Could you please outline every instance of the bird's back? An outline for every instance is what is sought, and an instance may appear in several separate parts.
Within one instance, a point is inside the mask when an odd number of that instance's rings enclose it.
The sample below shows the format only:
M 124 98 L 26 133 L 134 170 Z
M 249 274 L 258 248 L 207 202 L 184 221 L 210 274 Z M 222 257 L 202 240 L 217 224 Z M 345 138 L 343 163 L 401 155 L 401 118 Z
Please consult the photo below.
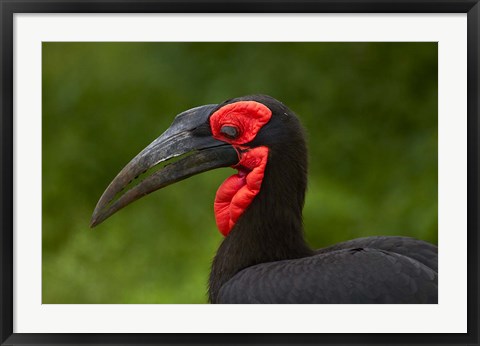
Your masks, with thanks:
M 335 303 L 339 304 L 362 303 L 438 303 L 437 247 L 425 242 L 403 237 L 370 237 L 356 239 L 319 250 L 311 257 L 259 264 L 240 271 L 221 288 L 218 298 L 218 303 L 315 303 L 320 304 Z
M 438 248 L 430 243 L 420 240 L 408 237 L 394 236 L 374 236 L 372 237 L 363 237 L 339 243 L 316 251 L 317 254 L 320 254 L 342 249 L 364 248 L 377 249 L 400 254 L 416 260 L 430 268 L 436 272 L 438 272 Z

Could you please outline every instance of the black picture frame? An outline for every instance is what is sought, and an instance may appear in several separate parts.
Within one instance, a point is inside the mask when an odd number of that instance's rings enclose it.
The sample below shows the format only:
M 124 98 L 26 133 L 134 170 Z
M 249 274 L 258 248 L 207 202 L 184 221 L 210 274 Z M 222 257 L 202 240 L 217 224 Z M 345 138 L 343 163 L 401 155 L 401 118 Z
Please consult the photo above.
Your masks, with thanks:
M 54 345 L 94 345 L 115 345 L 220 344 L 244 345 L 259 344 L 359 344 L 397 344 L 478 345 L 479 315 L 478 286 L 479 276 L 479 225 L 478 221 L 479 209 L 478 201 L 479 191 L 479 152 L 480 58 L 479 54 L 480 46 L 479 26 L 480 10 L 479 0 L 309 0 L 218 1 L 168 0 L 67 1 L 63 0 L 28 1 L 0 0 L 1 24 L 1 140 L 0 181 L 1 200 L 0 217 L 2 229 L 0 233 L 1 251 L 0 259 L 1 281 L 0 287 L 1 303 L 0 345 L 35 345 L 39 344 Z M 357 13 L 467 13 L 468 71 L 467 87 L 468 91 L 468 244 L 468 332 L 464 334 L 356 334 L 172 334 L 139 334 L 83 333 L 79 334 L 49 333 L 13 333 L 13 230 L 13 181 L 14 177 L 13 166 L 14 155 L 13 138 L 13 37 L 14 33 L 13 18 L 15 13 L 158 13 L 164 13 Z

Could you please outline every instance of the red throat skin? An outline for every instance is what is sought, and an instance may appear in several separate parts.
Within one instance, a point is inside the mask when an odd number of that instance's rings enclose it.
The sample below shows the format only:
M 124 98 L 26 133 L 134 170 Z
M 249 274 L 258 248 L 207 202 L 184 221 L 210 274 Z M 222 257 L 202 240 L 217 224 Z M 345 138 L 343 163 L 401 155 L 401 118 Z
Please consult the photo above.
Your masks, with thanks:
M 217 191 L 214 205 L 214 209 L 217 226 L 220 232 L 226 237 L 235 225 L 239 218 L 246 210 L 260 190 L 263 179 L 268 158 L 268 148 L 265 146 L 261 146 L 249 150 L 245 152 L 240 153 L 240 160 L 238 164 L 232 167 L 238 170 L 238 173 L 231 176 L 223 182 Z

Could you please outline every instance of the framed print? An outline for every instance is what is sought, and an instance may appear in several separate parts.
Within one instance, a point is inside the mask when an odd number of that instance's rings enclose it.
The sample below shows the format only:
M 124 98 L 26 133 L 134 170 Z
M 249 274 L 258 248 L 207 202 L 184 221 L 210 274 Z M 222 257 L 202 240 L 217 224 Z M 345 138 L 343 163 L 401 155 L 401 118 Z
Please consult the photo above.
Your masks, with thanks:
M 415 2 L 194 2 L 135 2 L 1 1 L 2 30 L 1 283 L 1 345 L 46 344 L 271 344 L 478 344 L 478 99 L 479 1 Z

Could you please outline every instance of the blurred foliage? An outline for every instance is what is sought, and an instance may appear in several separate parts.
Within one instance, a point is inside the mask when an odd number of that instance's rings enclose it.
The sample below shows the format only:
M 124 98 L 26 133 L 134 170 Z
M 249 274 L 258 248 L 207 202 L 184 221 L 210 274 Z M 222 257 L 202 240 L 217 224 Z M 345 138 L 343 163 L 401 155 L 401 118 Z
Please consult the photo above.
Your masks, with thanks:
M 176 114 L 193 107 L 253 93 L 264 93 L 279 99 L 299 115 L 309 135 L 310 177 L 304 216 L 307 239 L 314 248 L 357 237 L 377 235 L 405 235 L 437 243 L 437 43 L 59 43 L 43 43 L 43 260 L 43 303 L 206 303 L 206 286 L 211 260 L 222 238 L 214 225 L 213 200 L 217 188 L 234 170 L 227 168 L 198 175 L 142 199 L 116 214 L 94 230 L 89 229 L 90 216 L 100 195 L 118 172 L 129 160 L 167 128 Z

